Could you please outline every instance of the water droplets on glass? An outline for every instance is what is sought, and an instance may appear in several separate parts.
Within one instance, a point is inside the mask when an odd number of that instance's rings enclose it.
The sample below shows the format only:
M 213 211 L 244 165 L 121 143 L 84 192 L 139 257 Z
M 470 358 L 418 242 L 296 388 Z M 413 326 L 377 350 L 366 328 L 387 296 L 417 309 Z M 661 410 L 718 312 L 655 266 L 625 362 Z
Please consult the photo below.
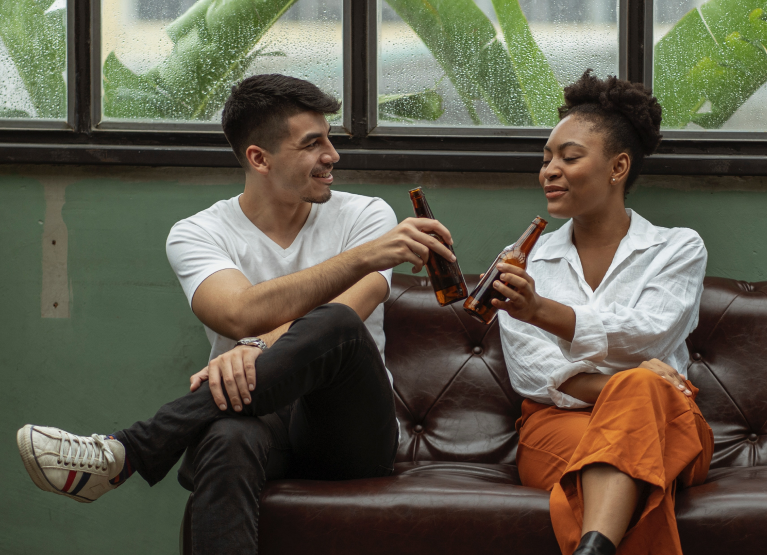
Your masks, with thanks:
M 0 119 L 36 119 L 65 120 L 67 111 L 66 76 L 66 0 L 0 0 Z
M 556 117 L 556 109 L 561 103 L 561 87 L 577 79 L 588 67 L 601 77 L 618 72 L 617 2 L 613 0 L 520 0 L 518 8 L 513 11 L 502 7 L 512 3 L 489 0 L 457 0 L 431 3 L 439 17 L 431 17 L 429 12 L 416 10 L 417 3 L 406 0 L 389 0 L 380 2 L 379 61 L 379 125 L 512 126 L 531 127 L 552 125 Z M 410 108 L 402 100 L 431 92 L 430 106 L 419 110 L 415 103 Z M 515 32 L 515 24 L 521 21 L 528 30 L 522 42 L 516 34 L 510 49 L 505 32 Z M 495 4 L 507 11 L 497 14 Z M 540 74 L 547 74 L 548 83 L 541 79 Z
M 342 97 L 342 0 L 279 0 L 259 3 L 259 10 L 253 10 L 253 0 L 230 0 L 226 2 L 183 0 L 102 0 L 103 111 L 105 119 L 220 121 L 221 110 L 232 85 L 247 76 L 263 73 L 280 73 L 310 80 L 332 96 Z

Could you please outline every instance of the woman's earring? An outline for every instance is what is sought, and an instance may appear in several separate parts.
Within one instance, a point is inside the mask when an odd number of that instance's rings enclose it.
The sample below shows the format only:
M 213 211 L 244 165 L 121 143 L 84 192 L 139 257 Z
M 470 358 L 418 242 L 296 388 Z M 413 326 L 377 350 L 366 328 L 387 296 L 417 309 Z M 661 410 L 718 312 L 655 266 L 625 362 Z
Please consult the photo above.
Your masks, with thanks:
M 614 183 L 615 183 L 616 179 L 613 177 L 611 181 Z

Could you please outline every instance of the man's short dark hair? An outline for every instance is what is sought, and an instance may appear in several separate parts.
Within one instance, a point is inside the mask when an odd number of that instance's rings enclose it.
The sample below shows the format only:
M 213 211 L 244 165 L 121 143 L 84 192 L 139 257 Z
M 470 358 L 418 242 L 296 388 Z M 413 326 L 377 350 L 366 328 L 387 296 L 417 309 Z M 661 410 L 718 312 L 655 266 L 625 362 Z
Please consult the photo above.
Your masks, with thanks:
M 276 152 L 289 132 L 287 121 L 291 116 L 304 111 L 312 111 L 324 114 L 337 113 L 341 105 L 338 100 L 320 90 L 317 86 L 305 80 L 278 74 L 265 74 L 249 77 L 232 87 L 232 92 L 225 104 L 222 115 L 222 124 L 224 133 L 241 165 L 245 168 L 249 168 L 245 152 L 250 145 L 256 145 L 270 152 Z

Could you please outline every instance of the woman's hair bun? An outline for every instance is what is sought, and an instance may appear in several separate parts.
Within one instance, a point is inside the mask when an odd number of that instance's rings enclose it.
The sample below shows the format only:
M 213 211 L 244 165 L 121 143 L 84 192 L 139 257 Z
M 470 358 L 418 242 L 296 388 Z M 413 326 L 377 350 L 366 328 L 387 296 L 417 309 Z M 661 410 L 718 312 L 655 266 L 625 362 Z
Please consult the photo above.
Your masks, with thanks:
M 662 108 L 649 90 L 639 83 L 634 83 L 611 76 L 603 80 L 595 76 L 592 69 L 587 69 L 579 80 L 564 89 L 565 105 L 559 108 L 560 119 L 570 114 L 588 112 L 602 112 L 603 116 L 614 114 L 623 114 L 638 134 L 644 155 L 649 155 L 654 152 L 661 140 L 660 127 L 662 116 Z M 584 109 L 587 104 L 599 109 Z

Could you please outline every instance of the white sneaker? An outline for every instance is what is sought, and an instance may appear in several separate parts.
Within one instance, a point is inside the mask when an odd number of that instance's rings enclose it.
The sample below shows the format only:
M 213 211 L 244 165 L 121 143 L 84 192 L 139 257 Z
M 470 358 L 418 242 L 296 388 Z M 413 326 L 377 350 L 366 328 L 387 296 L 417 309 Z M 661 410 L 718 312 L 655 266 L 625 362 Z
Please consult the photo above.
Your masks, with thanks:
M 90 503 L 108 491 L 116 488 L 118 484 L 109 483 L 122 471 L 125 460 L 125 449 L 119 441 L 95 434 L 90 437 L 77 436 L 53 427 L 34 426 L 27 424 L 17 432 L 17 442 L 25 468 L 36 485 L 42 490 L 64 495 L 84 503 Z

